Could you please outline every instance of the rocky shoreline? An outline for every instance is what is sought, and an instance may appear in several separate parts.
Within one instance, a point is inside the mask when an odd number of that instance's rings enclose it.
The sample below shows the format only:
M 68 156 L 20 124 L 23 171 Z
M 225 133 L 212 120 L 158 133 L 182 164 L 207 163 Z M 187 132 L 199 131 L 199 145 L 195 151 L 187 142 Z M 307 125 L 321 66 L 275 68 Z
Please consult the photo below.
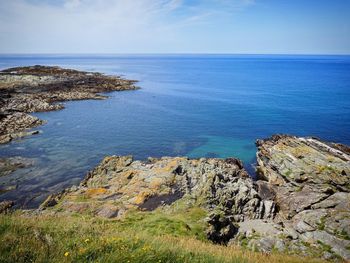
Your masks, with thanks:
M 257 141 L 258 150 L 257 155 L 260 180 L 254 181 L 248 175 L 240 161 L 234 158 L 222 159 L 211 158 L 191 159 L 184 157 L 166 157 L 158 159 L 151 158 L 146 162 L 134 161 L 131 156 L 111 156 L 104 159 L 101 164 L 89 173 L 79 186 L 75 186 L 55 195 L 51 195 L 41 206 L 39 210 L 42 214 L 71 213 L 88 214 L 99 217 L 121 220 L 131 212 L 137 210 L 149 213 L 155 210 L 165 213 L 170 209 L 200 207 L 206 211 L 202 222 L 206 227 L 207 238 L 215 243 L 230 245 L 239 245 L 254 250 L 266 252 L 276 251 L 334 260 L 341 259 L 350 260 L 350 156 L 347 146 L 336 144 L 327 144 L 313 138 L 301 138 L 284 135 L 276 135 L 268 139 Z
M 220 159 L 212 158 L 190 159 L 186 157 L 174 157 L 150 158 L 146 161 L 133 160 L 132 156 L 107 156 L 98 166 L 88 173 L 79 186 L 74 186 L 56 194 L 50 195 L 40 208 L 24 212 L 26 216 L 49 216 L 78 214 L 118 221 L 122 222 L 136 211 L 150 214 L 156 212 L 161 214 L 180 213 L 194 208 L 203 211 L 203 215 L 198 221 L 203 227 L 207 239 L 215 243 L 230 246 L 239 246 L 268 253 L 275 251 L 331 260 L 350 260 L 350 149 L 347 145 L 323 142 L 316 138 L 298 137 L 286 135 L 275 135 L 270 138 L 256 141 L 257 150 L 257 168 L 258 180 L 253 180 L 244 168 L 242 162 L 235 158 Z M 104 99 L 100 92 L 131 90 L 137 89 L 134 81 L 100 74 L 53 67 L 34 66 L 7 69 L 0 72 L 0 143 L 7 143 L 14 139 L 39 132 L 28 130 L 44 123 L 44 121 L 30 115 L 31 112 L 58 110 L 64 107 L 60 102 L 70 100 L 95 99 Z M 0 159 L 0 176 L 6 176 L 17 169 L 32 165 L 35 160 L 18 157 Z M 0 213 L 9 213 L 15 202 L 11 201 L 0 202 Z
M 39 126 L 45 122 L 31 115 L 28 113 L 58 110 L 65 108 L 60 102 L 71 100 L 100 99 L 108 98 L 98 93 L 107 92 L 129 90 L 134 90 L 138 88 L 134 85 L 136 81 L 123 79 L 115 76 L 107 76 L 100 73 L 87 72 L 57 67 L 41 66 L 36 66 L 11 68 L 0 71 L 0 143 L 6 143 L 21 137 L 38 133 L 38 131 L 29 131 L 27 130 Z

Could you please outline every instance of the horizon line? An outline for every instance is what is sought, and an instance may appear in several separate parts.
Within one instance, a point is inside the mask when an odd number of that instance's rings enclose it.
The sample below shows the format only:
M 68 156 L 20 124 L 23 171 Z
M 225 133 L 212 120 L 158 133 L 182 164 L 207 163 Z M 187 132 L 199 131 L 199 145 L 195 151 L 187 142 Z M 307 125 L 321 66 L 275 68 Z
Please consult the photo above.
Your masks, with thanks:
M 167 53 L 163 52 L 157 53 L 149 52 L 143 53 L 139 52 L 131 53 L 102 53 L 104 52 L 98 53 L 74 53 L 70 52 L 66 53 L 57 53 L 59 52 L 49 53 L 45 52 L 41 53 L 1 53 L 0 51 L 0 56 L 33 56 L 37 55 L 60 56 L 74 56 L 78 55 L 83 56 L 117 56 L 140 55 L 169 55 L 173 56 L 180 55 L 220 55 L 243 56 L 267 56 L 265 55 L 272 56 L 350 56 L 350 53 L 215 53 L 211 52 L 207 53 L 200 53 L 192 52 L 194 53 L 186 52 L 181 52 Z

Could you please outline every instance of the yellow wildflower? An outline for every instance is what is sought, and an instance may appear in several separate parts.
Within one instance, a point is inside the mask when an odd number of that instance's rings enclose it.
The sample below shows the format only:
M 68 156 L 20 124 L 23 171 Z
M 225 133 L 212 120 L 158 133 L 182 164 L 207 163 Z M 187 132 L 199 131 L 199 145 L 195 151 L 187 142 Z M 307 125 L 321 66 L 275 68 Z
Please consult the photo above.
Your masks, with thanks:
M 85 243 L 87 243 L 91 240 L 88 238 L 86 240 L 85 238 Z
M 70 256 L 69 255 L 69 252 L 65 252 L 64 255 L 66 257 Z

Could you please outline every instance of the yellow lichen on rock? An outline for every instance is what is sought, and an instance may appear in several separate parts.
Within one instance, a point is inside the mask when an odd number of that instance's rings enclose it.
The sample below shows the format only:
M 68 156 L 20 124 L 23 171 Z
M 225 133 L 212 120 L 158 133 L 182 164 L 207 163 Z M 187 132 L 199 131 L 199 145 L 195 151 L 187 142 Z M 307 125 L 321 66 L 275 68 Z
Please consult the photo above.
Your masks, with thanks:
M 155 190 L 161 189 L 159 188 L 166 183 L 166 180 L 162 178 L 155 178 L 153 179 L 152 179 L 149 185 L 150 189 Z
M 148 198 L 152 195 L 152 192 L 148 190 L 144 190 L 146 191 L 143 191 L 137 194 L 136 197 L 132 198 L 130 201 L 136 205 L 139 205 L 144 203 L 147 199 Z
M 108 190 L 104 188 L 90 188 L 85 191 L 85 196 L 89 198 L 92 198 L 107 194 Z

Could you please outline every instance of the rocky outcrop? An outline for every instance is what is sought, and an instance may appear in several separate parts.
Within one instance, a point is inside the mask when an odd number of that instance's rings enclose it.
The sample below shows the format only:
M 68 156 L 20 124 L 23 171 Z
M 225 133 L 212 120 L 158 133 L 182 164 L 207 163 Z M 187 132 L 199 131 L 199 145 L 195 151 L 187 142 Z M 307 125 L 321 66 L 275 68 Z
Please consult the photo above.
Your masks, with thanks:
M 332 259 L 342 259 L 349 260 L 350 228 L 349 154 L 346 146 L 335 144 L 327 144 L 313 138 L 301 138 L 283 135 L 278 135 L 265 140 L 257 140 L 258 151 L 257 155 L 259 180 L 255 181 L 249 177 L 239 160 L 233 158 L 223 159 L 210 158 L 192 159 L 180 157 L 149 158 L 148 162 L 134 161 L 131 156 L 116 156 L 106 157 L 99 166 L 92 170 L 80 184 L 48 198 L 40 208 L 42 213 L 88 213 L 96 216 L 121 220 L 131 211 L 140 210 L 146 213 L 155 210 L 166 213 L 168 208 L 175 209 L 179 206 L 184 207 L 200 207 L 206 211 L 205 221 L 207 238 L 216 243 L 240 245 L 255 250 L 266 252 L 276 251 Z
M 257 157 L 259 175 L 275 195 L 274 200 L 278 209 L 278 213 L 273 221 L 283 228 L 277 227 L 276 235 L 269 236 L 270 241 L 262 240 L 263 246 L 271 248 L 277 245 L 284 250 L 295 250 L 307 253 L 316 252 L 327 258 L 334 258 L 338 256 L 350 260 L 350 156 L 345 145 L 326 143 L 314 138 L 301 138 L 284 135 L 275 135 L 268 139 L 257 141 L 258 150 Z M 255 245 L 259 245 L 258 238 L 250 238 L 254 240 Z M 255 231 L 262 236 L 262 231 Z
M 104 158 L 101 164 L 88 174 L 79 187 L 74 187 L 58 195 L 50 196 L 41 208 L 57 204 L 60 210 L 72 212 L 88 212 L 98 216 L 113 218 L 119 218 L 130 210 L 136 209 L 147 211 L 172 204 L 180 199 L 190 206 L 199 206 L 205 208 L 208 212 L 207 221 L 209 225 L 207 233 L 208 238 L 219 243 L 226 243 L 236 234 L 234 223 L 252 219 L 272 218 L 274 214 L 274 203 L 270 200 L 263 200 L 259 194 L 259 188 L 248 175 L 239 160 L 231 158 L 226 160 L 218 159 L 190 159 L 182 157 L 154 159 L 150 158 L 148 162 L 134 161 L 131 156 L 113 156 Z
M 39 131 L 28 131 L 28 129 L 39 126 L 45 122 L 35 117 L 30 115 L 26 113 L 20 112 L 16 112 L 9 114 L 3 114 L 1 121 L 0 119 L 1 124 L 0 129 L 0 143 L 6 143 L 18 138 L 39 133 Z
M 42 125 L 43 121 L 28 114 L 32 112 L 38 112 L 56 110 L 62 109 L 64 106 L 58 102 L 70 100 L 97 99 L 103 99 L 107 97 L 97 93 L 103 92 L 129 90 L 136 89 L 134 85 L 135 81 L 127 80 L 113 76 L 107 76 L 97 73 L 86 72 L 56 67 L 38 66 L 22 67 L 12 68 L 0 71 L 0 143 L 6 143 L 14 139 L 28 135 L 33 134 L 33 131 L 28 132 L 27 129 Z

